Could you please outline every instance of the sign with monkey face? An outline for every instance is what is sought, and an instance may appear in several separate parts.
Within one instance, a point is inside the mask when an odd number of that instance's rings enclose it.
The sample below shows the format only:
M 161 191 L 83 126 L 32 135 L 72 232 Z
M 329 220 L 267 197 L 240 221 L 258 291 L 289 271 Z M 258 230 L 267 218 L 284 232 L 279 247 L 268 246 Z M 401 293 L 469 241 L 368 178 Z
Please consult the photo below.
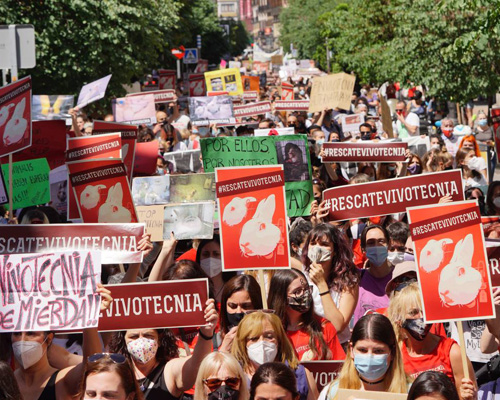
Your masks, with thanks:
M 407 212 L 417 265 L 417 274 L 421 289 L 424 319 L 426 323 L 443 322 L 461 320 L 472 320 L 494 318 L 495 314 L 491 289 L 491 280 L 479 208 L 476 201 L 463 201 L 436 205 L 407 208 Z

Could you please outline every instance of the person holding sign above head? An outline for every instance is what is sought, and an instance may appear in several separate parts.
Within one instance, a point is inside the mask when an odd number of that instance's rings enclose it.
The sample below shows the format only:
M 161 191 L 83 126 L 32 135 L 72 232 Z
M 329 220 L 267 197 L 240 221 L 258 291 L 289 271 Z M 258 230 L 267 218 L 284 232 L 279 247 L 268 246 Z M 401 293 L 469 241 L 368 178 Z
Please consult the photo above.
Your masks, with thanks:
M 293 371 L 284 364 L 276 362 L 262 364 L 259 368 L 258 368 L 251 381 L 250 393 L 250 400 L 299 400 L 300 396 L 297 390 L 297 382 Z

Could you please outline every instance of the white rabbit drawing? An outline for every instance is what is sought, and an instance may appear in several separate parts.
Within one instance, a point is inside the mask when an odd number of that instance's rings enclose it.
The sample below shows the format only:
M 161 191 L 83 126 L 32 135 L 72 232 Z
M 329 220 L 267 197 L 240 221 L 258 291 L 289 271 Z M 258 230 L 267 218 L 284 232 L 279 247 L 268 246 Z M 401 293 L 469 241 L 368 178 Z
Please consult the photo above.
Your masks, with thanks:
M 264 256 L 269 254 L 274 251 L 280 239 L 281 235 L 280 229 L 275 225 L 272 224 L 272 219 L 276 208 L 275 199 L 275 194 L 271 195 L 259 202 L 255 213 L 252 218 L 243 225 L 239 241 L 240 248 L 245 256 Z
M 80 196 L 80 204 L 83 208 L 87 209 L 91 209 L 97 206 L 98 202 L 99 204 L 100 196 L 99 189 L 107 187 L 104 185 L 100 185 L 94 186 L 89 184 L 83 191 Z
M 23 117 L 24 112 L 26 103 L 26 99 L 24 97 L 16 106 L 13 115 L 7 123 L 4 132 L 3 141 L 6 146 L 11 145 L 20 141 L 23 137 L 26 131 L 28 125 L 28 121 Z
M 14 107 L 14 104 L 10 104 L 5 106 L 0 109 L 0 127 L 4 125 L 9 115 L 10 108 Z
M 98 216 L 98 222 L 107 223 L 128 223 L 132 222 L 132 216 L 130 211 L 122 205 L 123 196 L 123 192 L 122 188 L 121 183 L 117 183 L 117 184 L 109 188 L 108 195 L 105 203 L 100 206 Z
M 419 260 L 421 268 L 428 273 L 438 269 L 444 257 L 444 245 L 453 243 L 452 239 L 446 238 L 438 241 L 433 239 L 429 240 L 420 253 L 420 258 Z
M 440 298 L 446 304 L 450 306 L 461 305 L 465 305 L 474 301 L 478 294 L 482 284 L 482 280 L 481 273 L 476 269 L 472 267 L 472 260 L 474 252 L 473 234 L 468 234 L 465 238 L 461 240 L 456 244 L 452 258 L 449 264 L 442 269 L 440 276 L 438 289 Z
M 233 226 L 239 224 L 245 217 L 247 213 L 248 209 L 248 203 L 256 201 L 255 197 L 248 197 L 242 198 L 238 197 L 234 197 L 226 206 L 223 213 L 223 222 L 229 226 Z

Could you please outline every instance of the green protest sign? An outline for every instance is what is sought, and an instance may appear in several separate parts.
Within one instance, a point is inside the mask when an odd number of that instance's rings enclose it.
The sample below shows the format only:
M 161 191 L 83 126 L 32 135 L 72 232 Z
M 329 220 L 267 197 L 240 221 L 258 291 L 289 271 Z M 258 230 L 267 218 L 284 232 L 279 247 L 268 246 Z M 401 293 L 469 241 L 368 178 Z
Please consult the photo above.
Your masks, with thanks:
M 312 183 L 311 179 L 312 173 L 306 135 L 283 135 L 281 136 L 244 137 L 229 137 L 207 138 L 201 139 L 201 148 L 204 167 L 205 172 L 213 172 L 215 168 L 222 167 L 265 165 L 273 165 L 280 164 L 284 165 L 285 185 L 288 217 L 293 217 L 310 215 L 310 205 L 313 200 Z
M 17 209 L 35 205 L 40 205 L 50 202 L 50 194 L 49 175 L 50 169 L 46 158 L 35 159 L 13 163 L 12 169 L 13 179 L 13 208 Z M 5 181 L 7 191 L 9 191 L 9 169 L 8 164 L 2 164 L 2 171 Z

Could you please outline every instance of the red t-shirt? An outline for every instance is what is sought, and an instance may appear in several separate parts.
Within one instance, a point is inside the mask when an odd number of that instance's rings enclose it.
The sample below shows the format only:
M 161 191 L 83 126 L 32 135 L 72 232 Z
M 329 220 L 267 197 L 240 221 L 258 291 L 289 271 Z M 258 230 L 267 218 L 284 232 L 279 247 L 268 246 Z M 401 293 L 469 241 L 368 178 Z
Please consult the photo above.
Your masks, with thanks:
M 306 331 L 302 330 L 293 331 L 287 330 L 287 335 L 293 346 L 300 361 L 319 360 L 318 356 L 312 356 L 312 350 L 310 349 L 309 342 L 310 336 Z M 332 354 L 332 360 L 345 360 L 345 353 L 338 339 L 335 327 L 327 320 L 321 317 L 319 320 L 322 326 L 323 337 Z M 303 359 L 305 353 L 307 353 L 305 359 Z M 319 349 L 319 342 L 317 346 Z

